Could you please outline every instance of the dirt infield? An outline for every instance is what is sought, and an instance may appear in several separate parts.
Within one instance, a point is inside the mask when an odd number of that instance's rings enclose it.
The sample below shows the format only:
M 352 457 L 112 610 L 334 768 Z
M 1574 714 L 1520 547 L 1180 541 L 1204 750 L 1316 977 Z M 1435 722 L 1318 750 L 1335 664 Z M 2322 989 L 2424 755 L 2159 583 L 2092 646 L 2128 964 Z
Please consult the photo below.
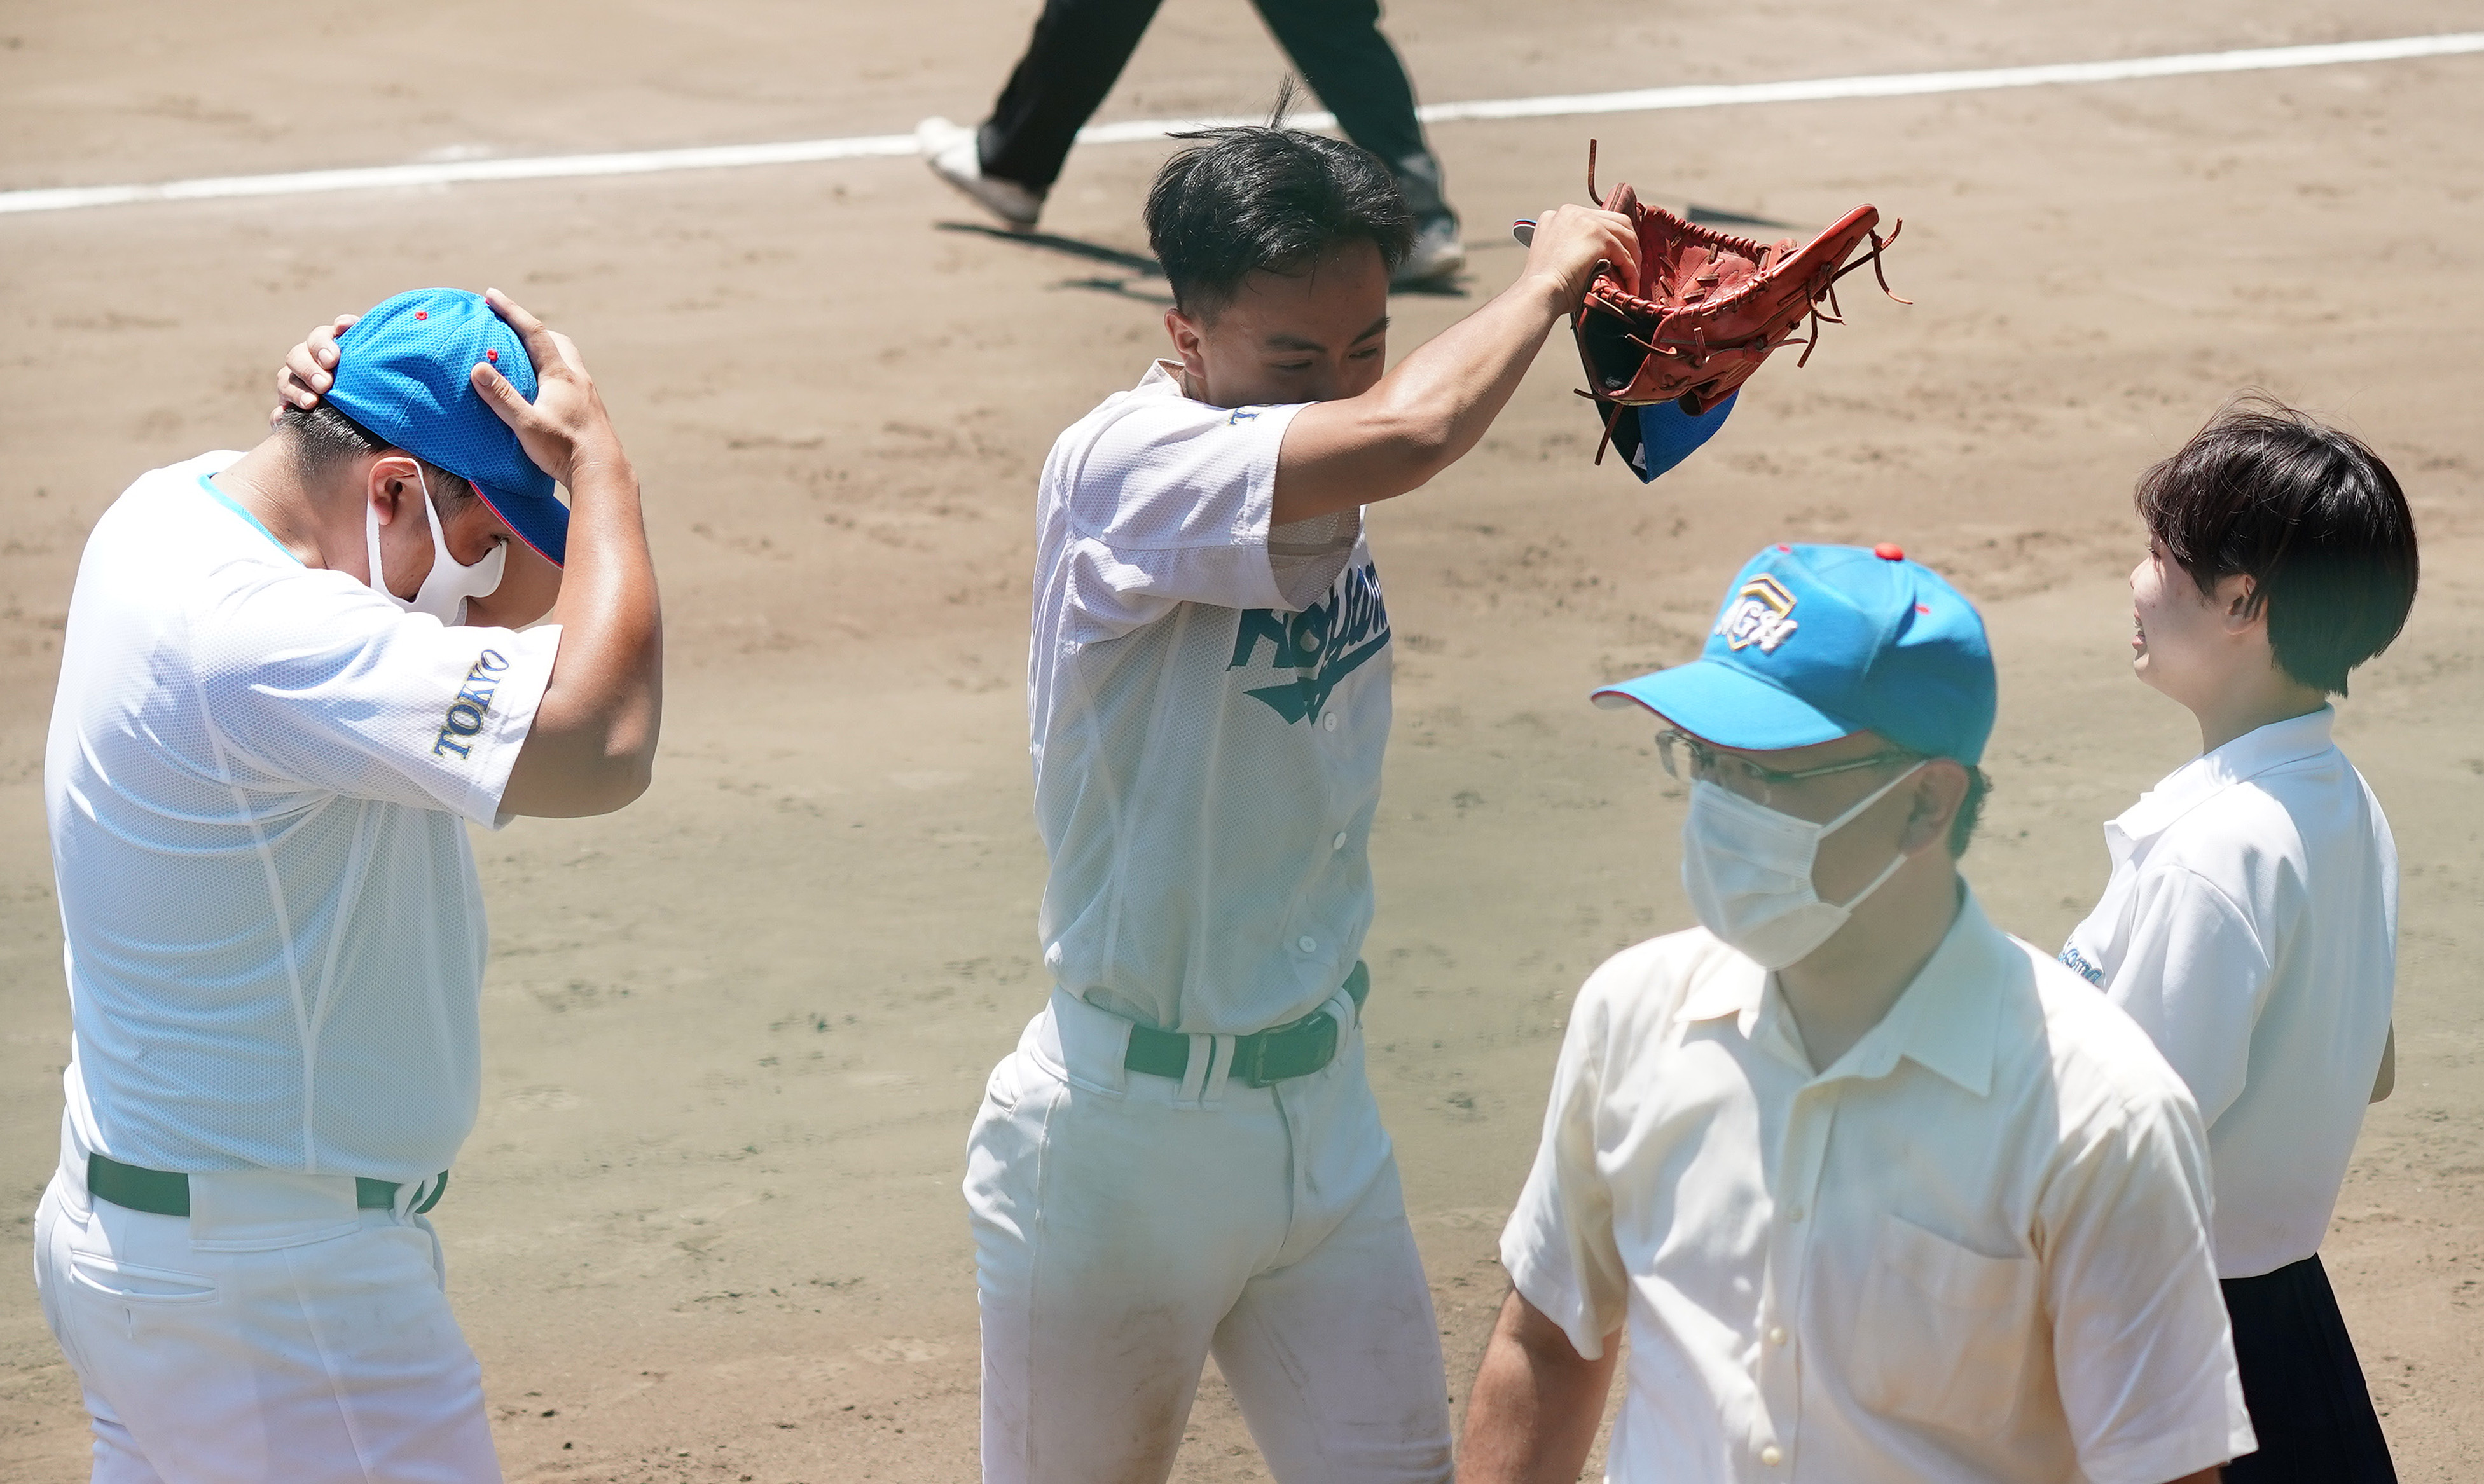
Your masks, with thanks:
M 643 474 L 670 624 L 668 727 L 656 790 L 614 819 L 521 824 L 477 842 L 494 925 L 483 1115 L 438 1217 L 513 1480 L 960 1480 L 974 1473 L 975 1288 L 958 1177 L 981 1079 L 1042 1001 L 1022 691 L 1033 479 L 1055 432 L 1141 371 L 1163 338 L 1135 206 L 1160 145 L 1074 154 L 1038 240 L 995 236 L 908 160 L 0 217 L 0 683 L 21 701 L 0 716 L 0 1477 L 83 1478 L 84 1415 L 23 1277 L 34 1202 L 54 1158 L 67 1016 L 38 784 L 60 631 L 84 530 L 139 471 L 257 436 L 275 357 L 312 320 L 424 283 L 503 287 L 579 339 Z M 1649 198 L 1812 229 L 1867 199 L 1908 224 L 1888 268 L 1909 310 L 1858 291 L 1807 369 L 1772 363 L 1716 443 L 1653 489 L 1587 462 L 1596 435 L 1558 340 L 1483 446 L 1431 487 L 1372 515 L 1399 643 L 1397 726 L 1375 853 L 1373 1057 L 1461 1398 L 1501 1283 L 1493 1242 L 1531 1152 L 1565 1005 L 1588 968 L 1619 945 L 1690 921 L 1671 871 L 1677 819 L 1641 725 L 1585 704 L 1591 684 L 1688 656 L 1725 577 L 1775 538 L 1900 541 L 1984 605 L 2003 672 L 1990 822 L 1965 866 L 2000 924 L 2052 945 L 2103 886 L 2101 822 L 2192 750 L 2184 717 L 2126 676 L 2131 477 L 2243 386 L 2345 419 L 2392 460 L 2422 523 L 2427 580 L 2407 636 L 2359 677 L 2339 735 L 2392 814 L 2405 868 L 2397 1096 L 2373 1112 L 2326 1252 L 2407 1480 L 2484 1477 L 2484 454 L 2475 418 L 2484 57 L 1992 94 L 1441 126 L 1434 133 L 1474 257 L 1466 293 L 1396 299 L 1399 352 L 1478 304 L 1518 267 L 1500 224 L 1580 191 L 1586 139 Z M 0 14 L 0 189 L 511 154 L 902 132 L 928 112 L 977 118 L 1022 41 L 1033 5 L 458 4 L 267 21 L 270 7 L 95 3 Z M 1772 0 L 1711 25 L 1680 7 L 1397 0 L 1389 23 L 1429 100 L 2032 63 L 2451 31 L 2473 21 L 2458 2 L 2012 6 L 1948 0 L 1889 12 Z M 1172 0 L 1101 118 L 1247 112 L 1273 93 L 1282 63 L 1241 0 Z M 1232 1409 L 1210 1384 L 1177 1478 L 1263 1477 Z

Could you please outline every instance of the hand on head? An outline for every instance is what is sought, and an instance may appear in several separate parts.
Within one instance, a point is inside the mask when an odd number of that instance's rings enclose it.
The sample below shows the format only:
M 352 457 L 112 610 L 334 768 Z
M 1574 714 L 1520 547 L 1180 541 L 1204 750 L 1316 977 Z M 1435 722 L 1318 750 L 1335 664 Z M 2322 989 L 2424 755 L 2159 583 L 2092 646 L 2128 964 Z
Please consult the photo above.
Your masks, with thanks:
M 268 417 L 273 427 L 288 409 L 310 410 L 334 384 L 333 370 L 339 361 L 335 338 L 361 317 L 354 314 L 340 314 L 332 321 L 311 327 L 300 343 L 288 351 L 277 374 L 278 403 Z
M 602 458 L 617 455 L 619 447 L 597 391 L 574 343 L 495 288 L 484 295 L 497 314 L 520 334 L 536 373 L 539 393 L 531 404 L 493 365 L 477 362 L 469 376 L 474 390 L 516 434 L 528 458 L 565 486 L 571 483 L 572 469 L 583 453 Z M 336 337 L 359 320 L 359 315 L 343 314 L 309 330 L 303 340 L 287 352 L 277 377 L 279 403 L 270 413 L 271 426 L 288 410 L 313 408 L 335 385 L 334 371 L 340 359 Z
M 491 307 L 524 340 L 538 382 L 537 396 L 531 404 L 492 365 L 478 362 L 470 372 L 471 384 L 517 436 L 524 450 L 534 463 L 564 485 L 573 485 L 573 468 L 581 461 L 614 459 L 621 453 L 604 406 L 575 344 L 494 287 L 484 294 Z

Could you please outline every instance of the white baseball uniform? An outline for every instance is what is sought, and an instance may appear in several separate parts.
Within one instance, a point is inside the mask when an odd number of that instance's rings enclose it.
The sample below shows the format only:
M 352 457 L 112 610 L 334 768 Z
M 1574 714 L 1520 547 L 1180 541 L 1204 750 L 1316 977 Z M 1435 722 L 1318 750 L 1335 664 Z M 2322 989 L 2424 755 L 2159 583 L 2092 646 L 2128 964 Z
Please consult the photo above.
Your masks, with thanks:
M 1366 850 L 1390 717 L 1390 627 L 1358 511 L 1271 529 L 1277 452 L 1295 407 L 1221 409 L 1183 396 L 1174 368 L 1161 363 L 1061 436 L 1041 474 L 1029 686 L 1037 813 L 1051 863 L 1039 929 L 1056 992 L 993 1076 L 970 1140 L 966 1194 L 976 1236 L 984 1336 L 984 1471 L 988 1481 L 1143 1480 L 1169 1472 L 1205 1356 L 1213 1350 L 1277 1478 L 1336 1484 L 1446 1480 L 1450 1437 L 1437 1332 L 1388 1140 L 1364 1077 L 1355 1005 L 1342 992 L 1373 908 Z M 1318 1072 L 1256 1088 L 1230 1075 L 1235 1040 L 1325 1006 L 1343 1027 L 1336 1057 Z M 1188 1072 L 1179 1082 L 1124 1067 L 1134 1025 L 1189 1037 Z
M 466 823 L 500 824 L 499 800 L 551 673 L 559 631 L 444 628 L 338 572 L 307 569 L 209 478 L 239 455 L 225 452 L 148 472 L 105 512 L 88 541 L 69 610 L 44 774 L 73 1024 L 62 1164 L 39 1213 L 37 1273 L 46 1316 L 88 1393 L 100 1481 L 497 1479 L 475 1364 L 446 1307 L 437 1239 L 412 1205 L 432 1192 L 473 1121 L 479 1086 L 478 1001 L 487 939 Z M 99 1154 L 124 1165 L 189 1175 L 190 1217 L 150 1214 L 90 1199 L 86 1160 Z M 400 1185 L 392 1208 L 359 1209 L 357 1178 Z

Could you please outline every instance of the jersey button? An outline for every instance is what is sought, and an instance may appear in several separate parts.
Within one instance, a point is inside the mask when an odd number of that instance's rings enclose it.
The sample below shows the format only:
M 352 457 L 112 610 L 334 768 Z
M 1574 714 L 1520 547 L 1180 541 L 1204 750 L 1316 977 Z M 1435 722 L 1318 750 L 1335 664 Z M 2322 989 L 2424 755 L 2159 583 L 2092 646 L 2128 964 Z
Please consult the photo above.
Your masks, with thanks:
M 1297 945 L 1300 951 L 1307 954 L 1314 952 L 1316 948 L 1316 943 L 1314 938 L 1309 935 L 1305 935 L 1297 939 Z
M 1779 1465 L 1783 1459 L 1782 1451 L 1776 1446 L 1771 1444 L 1763 1447 L 1759 1455 L 1760 1461 L 1766 1466 L 1773 1468 Z
M 1332 848 L 1333 851 L 1341 850 L 1347 842 L 1347 832 L 1340 831 L 1334 838 Z
M 1781 1326 L 1770 1327 L 1768 1333 L 1768 1339 L 1772 1345 L 1783 1346 L 1787 1341 L 1787 1331 Z
M 1326 730 L 1333 732 L 1337 730 L 1339 724 L 1337 715 L 1333 713 L 1326 715 L 1323 720 L 1323 725 Z

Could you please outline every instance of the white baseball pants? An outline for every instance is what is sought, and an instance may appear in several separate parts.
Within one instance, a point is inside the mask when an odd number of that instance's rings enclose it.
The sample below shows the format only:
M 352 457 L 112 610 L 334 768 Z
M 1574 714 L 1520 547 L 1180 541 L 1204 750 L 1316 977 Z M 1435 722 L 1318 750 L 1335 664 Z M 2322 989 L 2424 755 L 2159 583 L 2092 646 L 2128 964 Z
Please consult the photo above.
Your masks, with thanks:
M 404 1211 L 357 1211 L 353 1179 L 267 1173 L 192 1176 L 189 1219 L 138 1212 L 88 1199 L 82 1154 L 71 1153 L 49 1184 L 38 1211 L 34 1265 L 44 1316 L 83 1387 L 94 1436 L 94 1484 L 498 1484 L 501 1478 L 484 1410 L 478 1365 L 446 1305 L 438 1242 L 427 1220 Z
M 1438 1331 L 1390 1146 L 1366 1080 L 1356 1008 L 1341 991 L 1328 1007 L 1343 1027 L 1336 1060 L 1319 1073 L 1259 1089 L 1227 1079 L 1231 1038 L 1193 1037 L 1190 1074 L 1180 1083 L 1122 1068 L 1130 1024 L 1058 990 L 992 1077 L 969 1140 L 965 1192 L 976 1239 L 983 1345 L 983 1462 L 986 1484 L 1161 1484 L 1173 1467 L 1206 1355 L 1213 1353 L 1276 1479 L 1282 1484 L 1446 1484 L 1452 1474 L 1449 1419 Z

